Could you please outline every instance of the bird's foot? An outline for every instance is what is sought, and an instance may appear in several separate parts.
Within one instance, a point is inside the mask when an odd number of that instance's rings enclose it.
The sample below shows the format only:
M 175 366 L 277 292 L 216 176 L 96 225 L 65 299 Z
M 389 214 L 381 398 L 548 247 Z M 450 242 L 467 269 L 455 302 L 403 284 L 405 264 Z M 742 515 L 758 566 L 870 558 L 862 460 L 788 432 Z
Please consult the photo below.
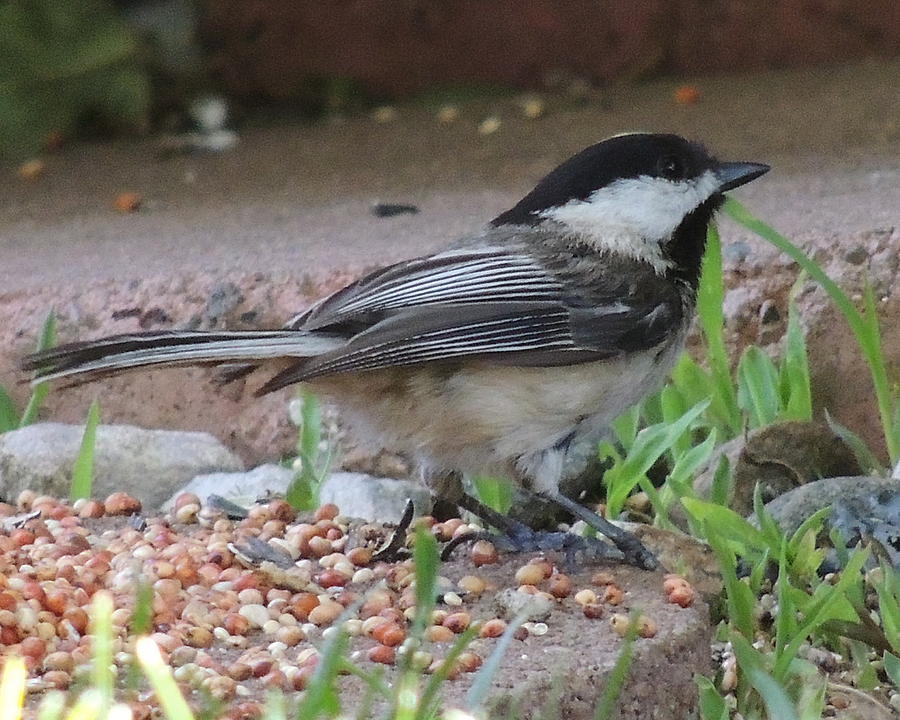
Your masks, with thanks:
M 512 532 L 497 534 L 487 531 L 476 531 L 458 536 L 450 541 L 444 546 L 441 556 L 442 560 L 448 560 L 455 549 L 463 544 L 480 540 L 489 540 L 498 550 L 521 553 L 558 551 L 565 553 L 568 561 L 573 564 L 576 556 L 595 561 L 602 560 L 619 561 L 623 560 L 623 554 L 613 546 L 596 538 L 590 538 L 561 531 L 535 531 L 523 526 Z
M 573 501 L 560 493 L 543 493 L 544 497 L 571 513 L 577 518 L 582 520 L 589 526 L 609 539 L 621 552 L 625 563 L 646 570 L 656 570 L 661 567 L 660 562 L 650 550 L 633 534 L 615 525 L 605 518 Z

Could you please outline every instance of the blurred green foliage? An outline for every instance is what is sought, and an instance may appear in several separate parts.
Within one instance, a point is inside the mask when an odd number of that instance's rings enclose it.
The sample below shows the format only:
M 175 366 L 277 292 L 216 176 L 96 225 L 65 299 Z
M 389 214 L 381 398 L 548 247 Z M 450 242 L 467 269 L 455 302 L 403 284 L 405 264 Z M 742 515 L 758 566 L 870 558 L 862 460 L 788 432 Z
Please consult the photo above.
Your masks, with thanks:
M 138 61 L 138 42 L 130 30 L 120 19 L 114 6 L 106 0 L 0 0 L 0 156 L 15 160 L 24 159 L 41 150 L 54 134 L 68 135 L 86 121 L 113 127 L 134 126 L 143 120 L 150 104 L 150 86 L 148 78 Z

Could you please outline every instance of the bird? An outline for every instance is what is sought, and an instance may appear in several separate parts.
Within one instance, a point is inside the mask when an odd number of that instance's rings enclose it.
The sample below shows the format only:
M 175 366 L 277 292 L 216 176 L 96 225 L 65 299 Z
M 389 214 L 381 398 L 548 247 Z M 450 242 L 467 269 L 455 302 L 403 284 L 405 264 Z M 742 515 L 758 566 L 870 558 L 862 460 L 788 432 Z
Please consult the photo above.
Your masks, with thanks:
M 487 472 L 507 477 L 525 491 L 551 501 L 606 536 L 618 558 L 641 568 L 658 568 L 656 557 L 633 535 L 559 491 L 565 457 L 579 441 L 603 439 L 615 417 L 661 386 L 682 350 L 694 311 L 708 228 L 728 191 L 764 175 L 771 168 L 763 163 L 718 161 L 702 144 L 669 133 L 627 133 L 609 137 L 582 150 L 548 173 L 518 202 L 479 230 L 436 252 L 379 268 L 329 295 L 275 329 L 255 331 L 174 330 L 131 333 L 65 344 L 27 356 L 21 365 L 37 383 L 60 379 L 78 383 L 150 366 L 214 365 L 228 381 L 256 371 L 270 371 L 257 396 L 302 382 L 338 406 L 351 431 L 415 459 L 432 493 L 478 515 L 522 548 L 539 545 L 541 533 L 487 507 L 465 491 L 464 475 Z

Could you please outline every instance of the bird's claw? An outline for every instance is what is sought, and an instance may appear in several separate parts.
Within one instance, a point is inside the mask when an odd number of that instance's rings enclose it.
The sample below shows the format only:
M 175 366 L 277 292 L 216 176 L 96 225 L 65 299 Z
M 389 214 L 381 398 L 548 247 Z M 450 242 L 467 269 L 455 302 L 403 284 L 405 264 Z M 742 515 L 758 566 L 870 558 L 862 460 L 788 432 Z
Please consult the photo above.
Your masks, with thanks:
M 398 559 L 406 543 L 407 532 L 412 522 L 414 514 L 414 505 L 411 499 L 408 499 L 402 517 L 388 540 L 384 546 L 374 553 L 372 557 L 373 561 L 383 561 L 390 562 Z

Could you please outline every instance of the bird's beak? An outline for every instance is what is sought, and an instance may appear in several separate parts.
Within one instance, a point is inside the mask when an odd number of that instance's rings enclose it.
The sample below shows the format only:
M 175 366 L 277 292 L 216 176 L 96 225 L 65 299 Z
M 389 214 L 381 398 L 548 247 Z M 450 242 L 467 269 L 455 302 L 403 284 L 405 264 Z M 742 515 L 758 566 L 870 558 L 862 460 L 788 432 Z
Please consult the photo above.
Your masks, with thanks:
M 769 165 L 757 163 L 733 162 L 720 163 L 712 170 L 719 183 L 718 192 L 725 192 L 750 182 L 771 170 Z

